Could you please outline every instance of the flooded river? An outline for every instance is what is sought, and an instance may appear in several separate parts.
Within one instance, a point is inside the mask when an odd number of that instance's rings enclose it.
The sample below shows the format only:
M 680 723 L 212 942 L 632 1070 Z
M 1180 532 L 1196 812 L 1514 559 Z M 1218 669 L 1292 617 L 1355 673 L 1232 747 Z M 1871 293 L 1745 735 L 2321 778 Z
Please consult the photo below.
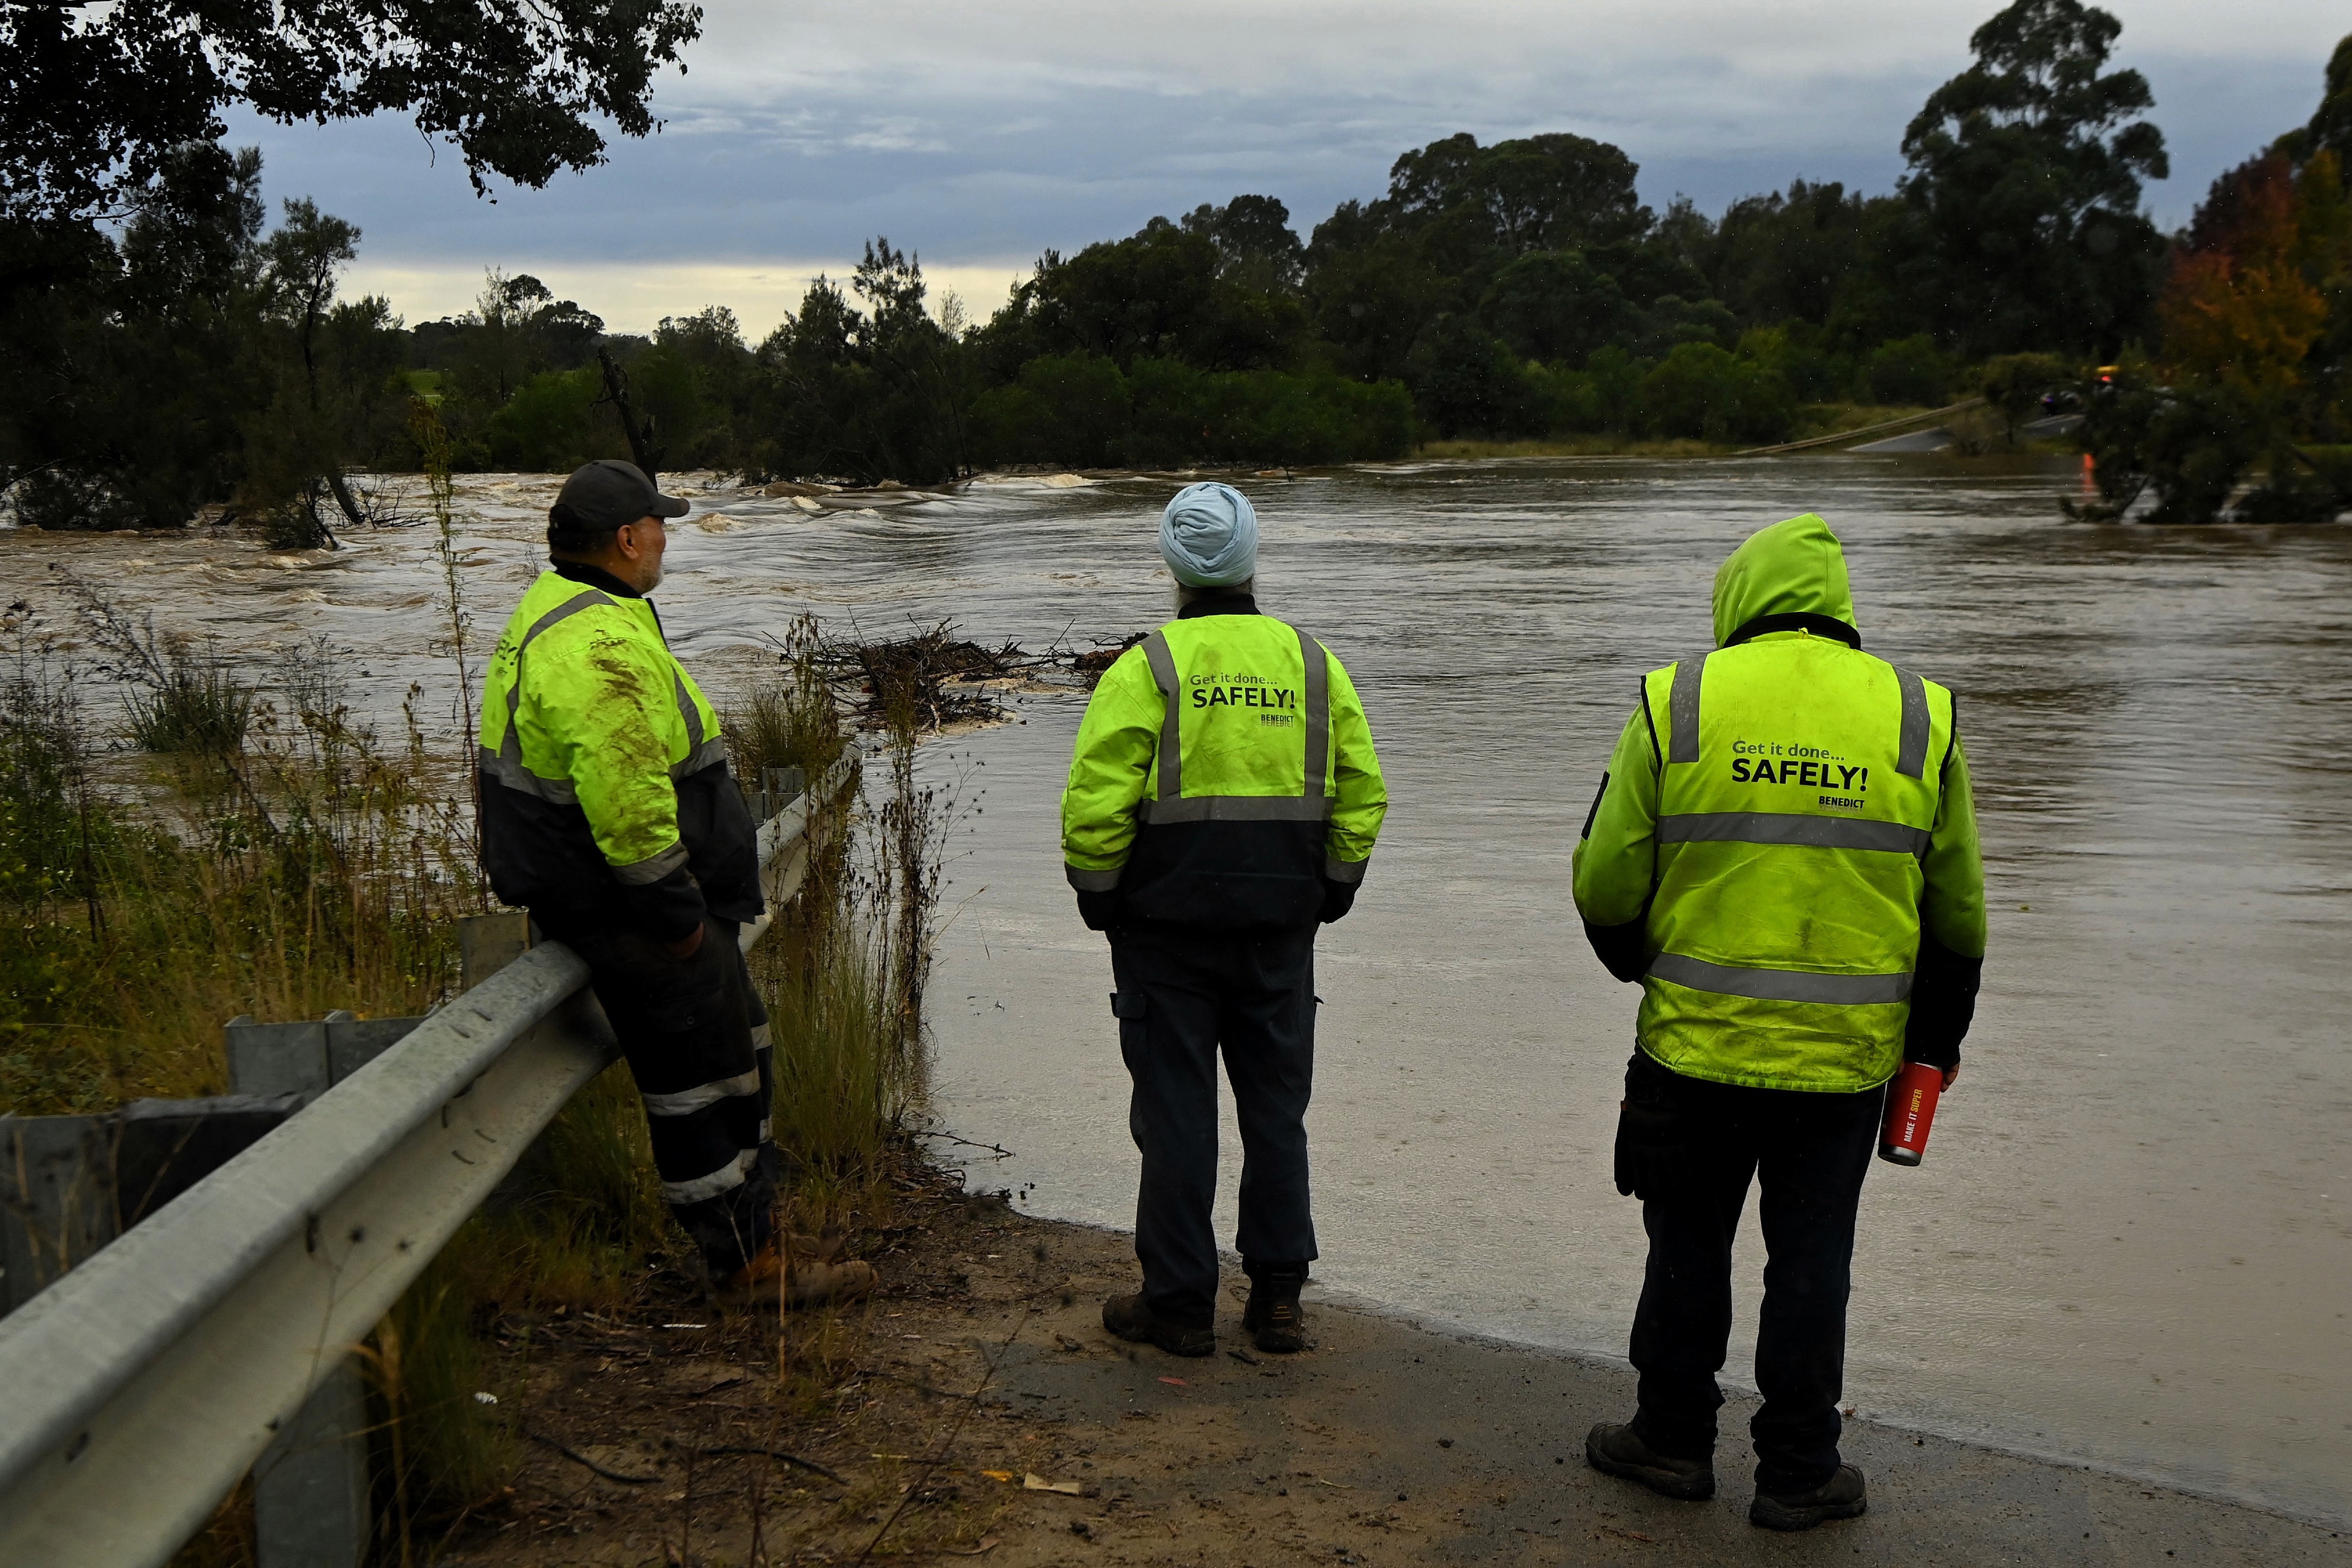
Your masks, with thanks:
M 1863 1199 L 1847 1395 L 1860 1414 L 2160 1479 L 2334 1521 L 2352 1520 L 2352 1125 L 2342 976 L 2352 910 L 2352 531 L 2091 529 L 2060 520 L 2064 466 L 1828 458 L 1694 464 L 1601 461 L 1403 467 L 1260 482 L 1263 605 L 1315 631 L 1349 662 L 1375 729 L 1394 803 L 1357 913 L 1324 934 L 1314 1141 L 1322 1284 L 1434 1321 L 1543 1345 L 1622 1354 L 1643 1256 L 1638 1211 L 1611 1185 L 1609 1147 L 1637 992 L 1610 981 L 1585 947 L 1569 893 L 1572 843 L 1641 672 L 1706 645 L 1713 566 L 1746 531 L 1801 510 L 1821 510 L 1846 541 L 1865 646 L 1955 689 L 1980 798 L 1993 931 L 1977 1027 L 1922 1169 L 1874 1165 Z M 963 1138 L 1013 1151 L 974 1173 L 1042 1215 L 1127 1225 L 1135 1174 L 1102 942 L 1078 925 L 1057 862 L 1055 807 L 1083 696 L 1029 697 L 1019 723 L 948 743 L 931 760 L 983 808 L 961 831 L 936 1005 L 938 1110 Z M 985 485 L 955 500 L 812 515 L 788 502 L 712 492 L 674 545 L 662 612 L 686 657 L 737 677 L 802 607 L 880 633 L 952 616 L 980 639 L 1117 637 L 1166 618 L 1150 525 L 1168 484 Z M 0 534 L 7 584 L 60 623 L 50 567 L 69 564 L 180 625 L 257 651 L 317 631 L 351 651 L 362 702 L 390 722 L 412 679 L 432 715 L 450 708 L 427 540 L 415 532 L 366 537 L 340 558 L 269 557 L 243 543 Z M 467 587 L 485 644 L 530 570 L 549 480 L 467 481 Z M 1750 1209 L 1731 1376 L 1745 1376 L 1760 1257 Z M 1561 1447 L 1622 1411 L 1560 1411 Z M 1227 1163 L 1219 1229 L 1229 1240 L 1234 1168 Z

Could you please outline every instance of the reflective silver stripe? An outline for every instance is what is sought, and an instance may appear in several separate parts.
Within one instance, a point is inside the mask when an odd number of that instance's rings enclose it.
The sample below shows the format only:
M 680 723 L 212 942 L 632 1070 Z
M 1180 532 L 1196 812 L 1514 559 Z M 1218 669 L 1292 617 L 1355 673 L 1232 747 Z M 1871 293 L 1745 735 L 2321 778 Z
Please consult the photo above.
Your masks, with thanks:
M 1171 651 L 1163 633 L 1156 630 L 1146 637 L 1142 645 L 1154 680 L 1165 700 L 1165 710 L 1158 755 L 1158 799 L 1174 802 L 1181 794 L 1181 716 L 1180 689 Z
M 686 1182 L 663 1184 L 663 1194 L 666 1202 L 673 1205 L 683 1205 L 712 1198 L 741 1185 L 757 1157 L 757 1150 L 745 1150 L 725 1165 L 707 1175 Z
M 1895 671 L 1901 696 L 1901 725 L 1896 773 L 1915 778 L 1922 776 L 1930 734 L 1930 717 L 1924 683 L 1918 676 L 1899 669 Z
M 671 765 L 668 772 L 673 780 L 686 777 L 729 758 L 728 746 L 723 735 L 698 742 L 691 750 L 686 758 Z
M 547 779 L 531 773 L 520 763 L 486 747 L 479 747 L 480 766 L 504 786 L 561 805 L 577 805 L 577 791 L 572 782 L 564 779 Z
M 1701 684 L 1706 655 L 1677 661 L 1675 668 L 1669 705 L 1671 735 L 1667 762 L 1671 763 L 1694 763 L 1699 761 L 1700 744 Z
M 771 1048 L 772 1042 L 772 1026 L 770 1023 L 764 1022 L 754 1026 L 750 1033 L 754 1053 Z
M 660 853 L 634 864 L 611 867 L 614 877 L 625 886 L 651 885 L 688 863 L 688 851 L 680 839 Z
M 762 1146 L 769 1144 L 772 1141 L 771 1121 L 764 1116 L 758 1124 L 756 1131 L 755 1144 Z
M 1694 989 L 1760 1000 L 1836 1005 L 1869 1005 L 1902 1002 L 1911 994 L 1912 973 L 1833 974 L 1795 971 L 1724 966 L 1680 954 L 1660 953 L 1647 971 L 1652 976 Z
M 689 759 L 703 746 L 705 740 L 704 727 L 699 709 L 687 685 L 682 672 L 673 659 L 673 679 L 675 698 L 687 731 Z
M 1118 884 L 1123 868 L 1116 868 L 1107 870 L 1087 870 L 1066 865 L 1066 877 L 1070 886 L 1079 891 L 1102 892 L 1115 890 Z
M 517 646 L 515 668 L 509 691 L 508 721 L 499 755 L 504 761 L 510 763 L 517 773 L 522 773 L 518 716 L 524 673 L 524 656 L 532 640 L 563 620 L 588 608 L 617 604 L 610 595 L 595 589 L 586 589 L 541 616 L 525 632 Z M 503 776 L 500 781 L 519 788 L 527 787 Z
M 1659 843 L 1704 842 L 1738 842 L 1760 845 L 1810 847 L 1895 852 L 1924 856 L 1930 848 L 1930 832 L 1898 823 L 1793 814 L 1720 812 L 1670 815 L 1659 818 L 1655 837 Z
M 1325 879 L 1337 883 L 1351 885 L 1360 883 L 1368 867 L 1370 860 L 1346 861 L 1327 856 L 1324 870 Z
M 688 1115 L 705 1109 L 727 1098 L 757 1094 L 759 1088 L 759 1075 L 756 1069 L 684 1090 L 662 1094 L 645 1094 L 640 1097 L 647 1116 L 671 1117 Z
M 1293 796 L 1192 796 L 1176 800 L 1144 801 L 1138 806 L 1142 821 L 1152 825 L 1209 821 L 1324 821 L 1329 816 L 1333 804 L 1328 797 L 1304 798 Z
M 1303 700 L 1306 710 L 1303 797 L 1314 801 L 1325 795 L 1325 777 L 1329 763 L 1329 718 L 1328 656 L 1320 644 L 1302 630 L 1295 629 L 1299 642 L 1304 673 Z

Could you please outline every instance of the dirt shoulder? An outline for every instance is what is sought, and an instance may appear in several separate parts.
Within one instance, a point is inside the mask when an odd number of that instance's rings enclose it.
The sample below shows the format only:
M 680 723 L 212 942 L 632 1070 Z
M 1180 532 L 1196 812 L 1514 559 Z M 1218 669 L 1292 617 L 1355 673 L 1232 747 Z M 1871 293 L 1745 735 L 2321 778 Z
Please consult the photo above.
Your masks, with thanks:
M 480 1565 L 787 1563 L 975 1557 L 992 1564 L 1826 1563 L 1928 1564 L 2352 1563 L 2352 1542 L 2320 1528 L 2093 1471 L 2005 1456 L 1853 1421 L 1845 1452 L 1868 1473 L 1874 1510 L 1864 1519 L 1783 1538 L 1748 1525 L 1745 1443 L 1725 1442 L 1724 1492 L 1711 1504 L 1672 1503 L 1585 1467 L 1580 1434 L 1631 1409 L 1632 1377 L 1622 1369 L 1464 1338 L 1308 1299 L 1315 1348 L 1297 1358 L 1257 1356 L 1239 1330 L 1239 1288 L 1221 1318 L 1219 1354 L 1186 1361 L 1115 1342 L 1098 1325 L 1101 1299 L 1134 1286 L 1128 1237 L 1033 1219 L 935 1184 L 906 1197 L 899 1228 L 866 1242 L 885 1280 L 877 1299 L 835 1319 L 789 1319 L 781 1351 L 775 1320 L 720 1319 L 688 1300 L 653 1300 L 624 1317 L 553 1322 L 514 1336 L 503 1371 L 531 1435 L 512 1495 L 461 1527 L 441 1562 Z M 1750 1410 L 1735 1399 L 1724 1430 L 1740 1433 Z

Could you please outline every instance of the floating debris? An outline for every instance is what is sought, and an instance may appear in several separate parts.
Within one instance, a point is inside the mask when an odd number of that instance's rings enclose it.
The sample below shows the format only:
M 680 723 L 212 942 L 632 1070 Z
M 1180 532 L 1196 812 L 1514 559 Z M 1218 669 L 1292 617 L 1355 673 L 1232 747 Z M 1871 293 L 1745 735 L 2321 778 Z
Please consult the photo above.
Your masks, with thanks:
M 835 679 L 854 689 L 856 709 L 864 722 L 887 723 L 902 704 L 911 708 L 919 729 L 937 730 L 951 724 L 995 721 L 1008 716 L 1003 692 L 1059 662 L 1051 655 L 1033 656 L 1011 640 L 993 649 L 956 637 L 957 623 L 945 621 L 907 637 L 887 641 L 831 645 L 824 655 Z

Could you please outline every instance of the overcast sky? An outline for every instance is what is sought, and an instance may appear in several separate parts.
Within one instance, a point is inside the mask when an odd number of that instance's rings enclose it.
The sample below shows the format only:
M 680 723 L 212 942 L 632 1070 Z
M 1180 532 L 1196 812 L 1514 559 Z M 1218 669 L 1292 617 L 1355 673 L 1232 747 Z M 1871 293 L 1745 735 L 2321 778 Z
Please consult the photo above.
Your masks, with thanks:
M 927 275 L 985 311 L 1044 247 L 1068 250 L 1244 191 L 1281 197 L 1303 238 L 1340 199 L 1377 195 L 1398 153 L 1464 129 L 1484 141 L 1561 130 L 1617 142 L 1640 164 L 1642 194 L 1655 205 L 1685 192 L 1706 210 L 1799 176 L 1881 192 L 1901 173 L 1900 134 L 1927 91 L 1968 64 L 1967 36 L 1996 7 L 1988 0 L 1630 0 L 1573 5 L 1514 0 L 996 0 L 987 6 L 887 0 L 705 0 L 706 31 L 655 95 L 667 128 L 646 142 L 614 141 L 605 167 L 477 200 L 456 157 L 395 118 L 325 129 L 235 122 L 232 135 L 263 145 L 270 195 L 309 195 L 365 231 L 351 287 L 384 292 L 412 322 L 465 308 L 490 264 L 533 273 L 626 331 L 713 302 L 733 307 L 755 338 L 794 307 L 812 273 L 842 273 L 874 233 L 920 253 Z M 2175 174 L 2148 192 L 2153 213 L 2168 227 L 2183 220 L 2213 176 L 2312 113 L 2327 55 L 2352 21 L 2341 0 L 2121 0 L 2119 59 L 2150 79 Z

